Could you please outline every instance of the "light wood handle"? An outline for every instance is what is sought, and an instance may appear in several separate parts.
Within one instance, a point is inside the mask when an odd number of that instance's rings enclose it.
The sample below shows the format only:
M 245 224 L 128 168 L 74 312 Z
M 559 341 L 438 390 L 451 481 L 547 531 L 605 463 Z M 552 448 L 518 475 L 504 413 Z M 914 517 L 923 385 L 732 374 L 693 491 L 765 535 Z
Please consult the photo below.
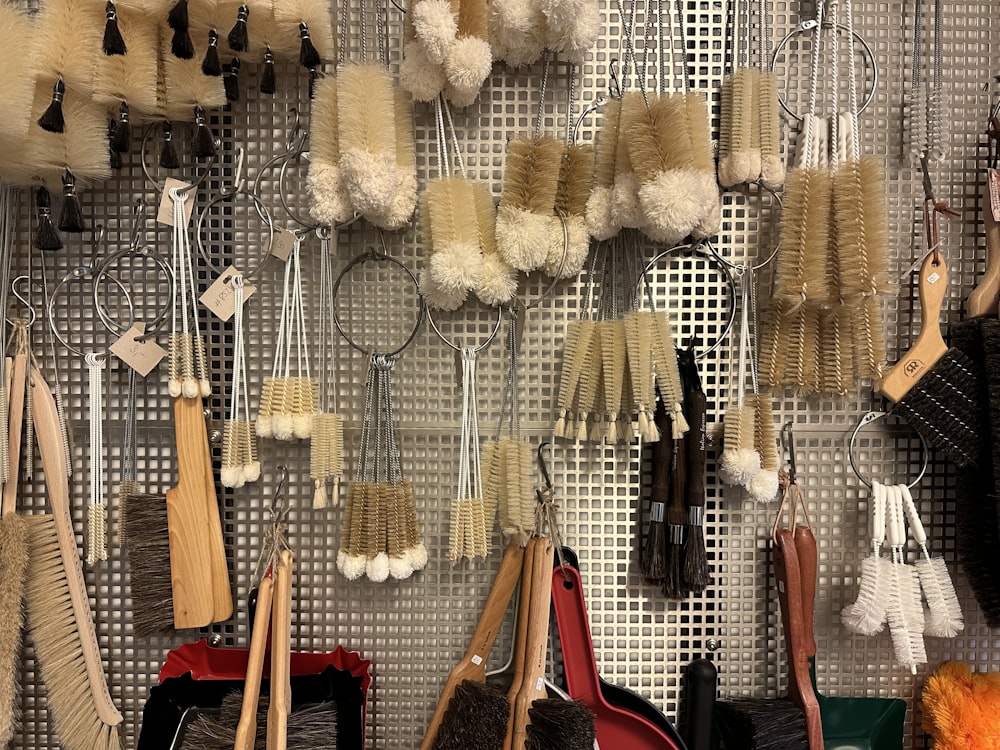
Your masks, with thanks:
M 274 579 L 274 594 L 272 606 L 272 644 L 271 651 L 270 700 L 268 715 L 267 742 L 267 750 L 287 750 L 287 740 L 288 718 L 291 711 L 290 659 L 291 653 L 291 618 L 292 596 L 291 586 L 292 566 L 292 552 L 284 549 L 275 565 Z
M 514 715 L 517 697 L 523 682 L 524 662 L 532 593 L 533 559 L 539 538 L 531 538 L 527 544 L 522 569 L 517 618 L 513 644 L 513 659 L 514 673 L 508 693 L 508 702 L 510 711 L 504 743 L 504 750 L 511 750 L 513 742 Z
M 998 302 L 1000 302 L 1000 226 L 993 217 L 988 179 L 984 189 L 982 208 L 987 253 L 985 271 L 978 284 L 970 294 L 967 303 L 967 317 L 996 317 L 998 313 Z
M 200 398 L 191 399 L 179 397 L 174 399 L 174 419 L 178 477 L 178 484 L 166 491 L 169 537 L 171 574 L 175 629 L 202 628 L 215 620 L 215 607 L 212 528 L 207 509 L 208 480 L 210 468 L 205 466 L 205 422 Z
M 523 681 L 516 700 L 513 721 L 513 750 L 525 750 L 526 728 L 530 721 L 528 711 L 535 700 L 546 697 L 545 678 L 547 656 L 553 556 L 554 547 L 549 539 L 540 539 L 534 553 L 531 587 L 530 617 L 528 625 Z
M 885 376 L 879 387 L 882 394 L 892 402 L 898 402 L 945 354 L 948 348 L 943 338 L 940 327 L 940 316 L 948 284 L 947 261 L 941 253 L 930 253 L 921 266 L 919 281 L 919 297 L 922 317 L 920 333 L 911 348 Z
M 208 440 L 207 429 L 202 429 L 203 459 L 206 473 L 205 486 L 206 512 L 210 530 L 210 545 L 209 549 L 212 575 L 213 607 L 213 622 L 220 622 L 230 619 L 234 609 L 233 598 L 226 555 L 224 538 L 215 484 L 215 478 L 211 460 L 211 450 Z
M 273 582 L 270 575 L 263 578 L 259 585 L 255 613 L 254 625 L 251 637 L 240 718 L 237 728 L 234 750 L 253 750 L 257 726 L 256 719 L 263 668 L 267 644 L 267 637 L 270 624 L 273 594 Z
M 479 682 L 485 682 L 486 663 L 500 628 L 526 557 L 525 551 L 516 540 L 512 540 L 507 546 L 467 651 L 460 663 L 453 668 L 444 687 L 420 747 L 424 750 L 429 750 L 435 742 L 445 713 L 458 685 L 464 680 L 469 679 Z
M 32 400 L 35 432 L 41 458 L 68 587 L 93 700 L 101 721 L 111 726 L 121 724 L 124 718 L 113 703 L 109 692 L 94 625 L 79 552 L 71 517 L 67 469 L 54 397 L 38 369 L 31 367 Z
M 28 358 L 27 354 L 18 354 L 14 359 L 12 367 L 8 362 L 7 372 L 8 380 L 8 464 L 9 468 L 8 479 L 3 488 L 1 516 L 16 512 L 17 495 L 19 483 L 19 475 L 26 381 Z

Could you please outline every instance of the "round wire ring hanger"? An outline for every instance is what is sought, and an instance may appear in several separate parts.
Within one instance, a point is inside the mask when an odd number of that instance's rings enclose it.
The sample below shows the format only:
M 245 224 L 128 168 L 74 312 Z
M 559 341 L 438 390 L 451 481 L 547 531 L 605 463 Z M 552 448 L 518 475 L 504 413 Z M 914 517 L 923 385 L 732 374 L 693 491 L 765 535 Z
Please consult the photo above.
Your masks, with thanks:
M 871 411 L 864 414 L 852 432 L 848 446 L 848 455 L 852 469 L 860 481 L 868 488 L 872 488 L 872 482 L 865 477 L 859 469 L 855 455 L 855 447 L 858 436 L 862 429 L 876 421 L 888 418 L 891 412 Z M 921 481 L 925 475 L 929 462 L 929 450 L 926 440 L 920 433 L 916 432 L 921 444 L 922 462 L 920 471 L 916 478 L 907 486 L 911 489 L 915 488 Z
M 150 139 L 158 123 L 151 123 L 145 127 L 140 150 L 140 164 L 146 180 L 159 194 L 165 190 L 166 181 L 159 181 L 155 178 L 147 161 L 147 151 Z M 209 159 L 203 171 L 185 191 L 196 190 L 209 176 L 213 167 L 218 160 L 222 142 L 217 138 L 214 140 L 216 153 Z
M 858 108 L 858 115 L 864 112 L 873 102 L 878 86 L 880 76 L 878 63 L 873 51 L 867 42 L 856 30 L 852 32 L 854 38 L 860 45 L 864 54 L 871 62 L 873 76 L 871 90 Z M 793 36 L 810 31 L 816 31 L 817 25 L 816 19 L 810 19 L 802 22 L 785 35 L 775 47 L 770 59 L 770 69 L 773 73 L 779 55 Z M 801 122 L 803 118 L 791 109 L 779 91 L 778 96 L 778 101 L 783 110 L 791 117 Z M 848 33 L 849 29 L 846 25 L 838 23 L 835 28 Z M 832 24 L 824 20 L 823 29 L 832 29 Z M 852 59 L 851 64 L 855 64 Z M 814 54 L 818 53 L 817 49 Z
M 646 265 L 641 272 L 634 288 L 635 299 L 639 299 L 640 287 L 644 286 L 651 309 L 655 309 L 652 297 L 652 290 L 647 277 L 649 272 L 653 270 L 662 259 L 675 255 L 686 255 L 699 256 L 716 263 L 723 273 L 730 296 L 729 312 L 724 326 L 717 339 L 694 355 L 696 360 L 700 360 L 718 349 L 730 334 L 736 319 L 736 281 L 730 264 L 719 256 L 710 243 L 706 241 L 699 241 L 674 246 L 655 255 Z
M 270 214 L 254 190 L 248 189 L 244 173 L 245 165 L 245 150 L 240 146 L 237 150 L 237 159 L 236 172 L 232 185 L 229 189 L 224 189 L 207 203 L 199 214 L 196 224 L 195 235 L 199 253 L 205 263 L 217 276 L 221 276 L 225 269 L 217 267 L 210 257 L 206 246 L 201 236 L 206 217 L 213 207 L 225 201 L 234 200 L 238 196 L 245 196 L 250 199 L 257 214 L 268 229 L 268 239 L 255 266 L 248 269 L 241 269 L 243 278 L 247 280 L 252 279 L 268 258 L 273 246 L 275 230 L 273 221 Z
M 736 263 L 728 259 L 715 249 L 713 245 L 706 241 L 712 253 L 719 261 L 733 270 L 742 273 L 748 270 L 755 273 L 768 266 L 775 258 L 780 247 L 780 242 L 776 244 L 768 257 L 757 264 L 748 266 L 744 263 Z M 746 188 L 750 185 L 756 185 L 758 189 L 769 193 L 776 203 L 780 214 L 783 210 L 783 202 L 779 193 L 775 190 L 764 185 L 759 181 L 737 185 L 737 191 L 746 194 L 749 198 L 749 192 Z
M 56 324 L 54 313 L 60 292 L 71 282 L 88 279 L 93 279 L 96 287 L 96 275 L 94 267 L 94 260 L 105 235 L 105 230 L 102 224 L 98 229 L 99 236 L 94 245 L 94 252 L 89 265 L 83 265 L 72 268 L 63 277 L 54 288 L 49 298 L 46 312 L 50 328 L 57 339 L 67 350 L 76 355 L 85 358 L 98 354 L 103 355 L 110 351 L 110 347 L 101 352 L 87 352 L 71 344 L 68 339 Z M 134 325 L 134 307 L 131 296 L 127 288 L 115 276 L 109 276 L 110 280 L 120 289 L 129 309 L 130 322 L 125 327 L 109 318 L 110 326 L 102 320 L 109 332 L 120 337 Z
M 385 250 L 385 241 L 380 230 L 379 235 L 384 249 L 380 253 L 373 248 L 369 248 L 349 261 L 337 278 L 332 288 L 331 297 L 332 318 L 337 329 L 343 337 L 354 349 L 367 356 L 372 356 L 380 354 L 390 357 L 395 357 L 403 351 L 413 342 L 420 328 L 427 313 L 426 301 L 419 291 L 419 285 L 416 277 L 406 265 L 392 257 Z M 368 262 L 385 262 L 393 264 L 402 270 L 416 289 L 419 300 L 419 308 L 415 324 L 409 335 L 397 349 L 389 352 L 377 352 L 364 347 L 353 339 L 344 328 L 337 311 L 336 300 L 343 279 L 354 268 Z
M 500 329 L 503 317 L 503 305 L 497 307 L 498 314 L 496 323 L 493 328 L 488 338 L 477 346 L 473 348 L 473 353 L 479 353 L 488 347 L 496 337 Z M 448 339 L 439 328 L 434 320 L 429 307 L 426 311 L 427 320 L 433 330 L 441 340 L 445 344 L 454 351 L 459 352 L 463 351 L 463 347 Z
M 138 219 L 143 215 L 147 205 L 143 197 L 137 200 L 133 215 L 135 223 L 132 237 L 129 245 L 111 253 L 101 261 L 94 274 L 93 304 L 103 325 L 110 330 L 116 329 L 121 325 L 112 318 L 101 302 L 98 290 L 102 282 L 110 273 L 109 269 L 120 260 L 127 257 L 139 257 L 153 261 L 169 282 L 169 290 L 163 306 L 151 320 L 146 322 L 145 333 L 154 333 L 160 329 L 173 307 L 174 295 L 174 274 L 169 262 L 150 245 L 141 244 L 141 227 Z M 124 285 L 117 276 L 109 275 L 120 288 Z

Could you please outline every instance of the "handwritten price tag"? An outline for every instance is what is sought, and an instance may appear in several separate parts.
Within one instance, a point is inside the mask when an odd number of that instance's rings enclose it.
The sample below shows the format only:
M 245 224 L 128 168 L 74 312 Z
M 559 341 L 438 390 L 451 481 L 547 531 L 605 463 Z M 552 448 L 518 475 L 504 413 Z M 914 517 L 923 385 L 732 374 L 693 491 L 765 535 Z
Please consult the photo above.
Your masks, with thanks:
M 167 353 L 153 338 L 145 336 L 145 323 L 136 323 L 123 334 L 110 348 L 113 354 L 143 377 L 148 376 L 157 366 Z
M 223 272 L 203 294 L 200 298 L 201 303 L 220 319 L 224 321 L 230 320 L 235 313 L 235 289 L 232 282 L 237 275 L 241 275 L 240 271 L 233 266 L 229 266 Z M 244 304 L 256 291 L 256 287 L 245 283 L 243 288 L 244 296 Z

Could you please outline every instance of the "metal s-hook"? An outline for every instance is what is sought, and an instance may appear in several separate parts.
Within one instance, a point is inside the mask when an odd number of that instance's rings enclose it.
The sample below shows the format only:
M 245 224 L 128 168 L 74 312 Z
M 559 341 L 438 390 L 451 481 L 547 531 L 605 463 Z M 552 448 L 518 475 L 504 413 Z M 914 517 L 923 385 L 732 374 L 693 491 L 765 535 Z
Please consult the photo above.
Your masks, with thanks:
M 38 314 L 34 306 L 30 301 L 30 297 L 22 293 L 20 286 L 26 283 L 29 287 L 40 282 L 32 281 L 28 275 L 20 275 L 12 280 L 10 290 L 13 297 L 21 303 L 28 312 L 27 326 L 30 327 L 38 320 Z M 12 320 L 8 317 L 8 321 Z
M 231 190 L 226 194 L 234 194 L 242 191 L 245 185 L 245 174 L 244 176 L 246 157 L 246 153 L 244 148 L 241 146 L 237 148 L 237 160 L 236 169 Z
M 144 195 L 136 200 L 132 215 L 133 225 L 129 246 L 130 250 L 134 252 L 139 249 L 143 232 L 143 228 L 145 213 L 148 207 L 147 201 Z
M 273 522 L 281 519 L 288 510 L 288 498 L 285 490 L 288 478 L 288 470 L 283 464 L 276 467 L 279 474 L 279 481 L 275 490 L 270 509 Z
M 292 124 L 286 142 L 286 152 L 291 153 L 300 152 L 304 144 L 305 139 L 304 134 L 300 135 L 302 131 L 300 113 L 296 107 L 291 107 L 288 112 L 292 119 Z
M 554 492 L 553 485 L 551 479 L 543 453 L 544 449 L 551 446 L 551 442 L 544 442 L 539 445 L 536 453 L 539 466 L 545 485 L 545 489 L 550 493 Z
M 796 484 L 797 468 L 795 453 L 795 447 L 793 425 L 793 421 L 787 421 L 784 425 L 781 431 L 781 438 L 784 449 L 788 452 L 789 460 L 789 466 L 788 475 L 790 484 Z

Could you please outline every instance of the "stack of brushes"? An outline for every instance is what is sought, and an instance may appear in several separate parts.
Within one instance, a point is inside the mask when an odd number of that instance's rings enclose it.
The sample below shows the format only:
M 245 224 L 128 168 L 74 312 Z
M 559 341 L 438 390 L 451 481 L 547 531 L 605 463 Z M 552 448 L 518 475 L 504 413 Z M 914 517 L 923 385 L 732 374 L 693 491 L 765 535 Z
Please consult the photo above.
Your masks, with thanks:
M 514 67 L 529 65 L 540 60 L 547 49 L 572 63 L 579 64 L 594 45 L 601 30 L 599 9 L 595 3 L 578 0 L 494 0 L 489 7 L 489 31 L 495 57 Z

